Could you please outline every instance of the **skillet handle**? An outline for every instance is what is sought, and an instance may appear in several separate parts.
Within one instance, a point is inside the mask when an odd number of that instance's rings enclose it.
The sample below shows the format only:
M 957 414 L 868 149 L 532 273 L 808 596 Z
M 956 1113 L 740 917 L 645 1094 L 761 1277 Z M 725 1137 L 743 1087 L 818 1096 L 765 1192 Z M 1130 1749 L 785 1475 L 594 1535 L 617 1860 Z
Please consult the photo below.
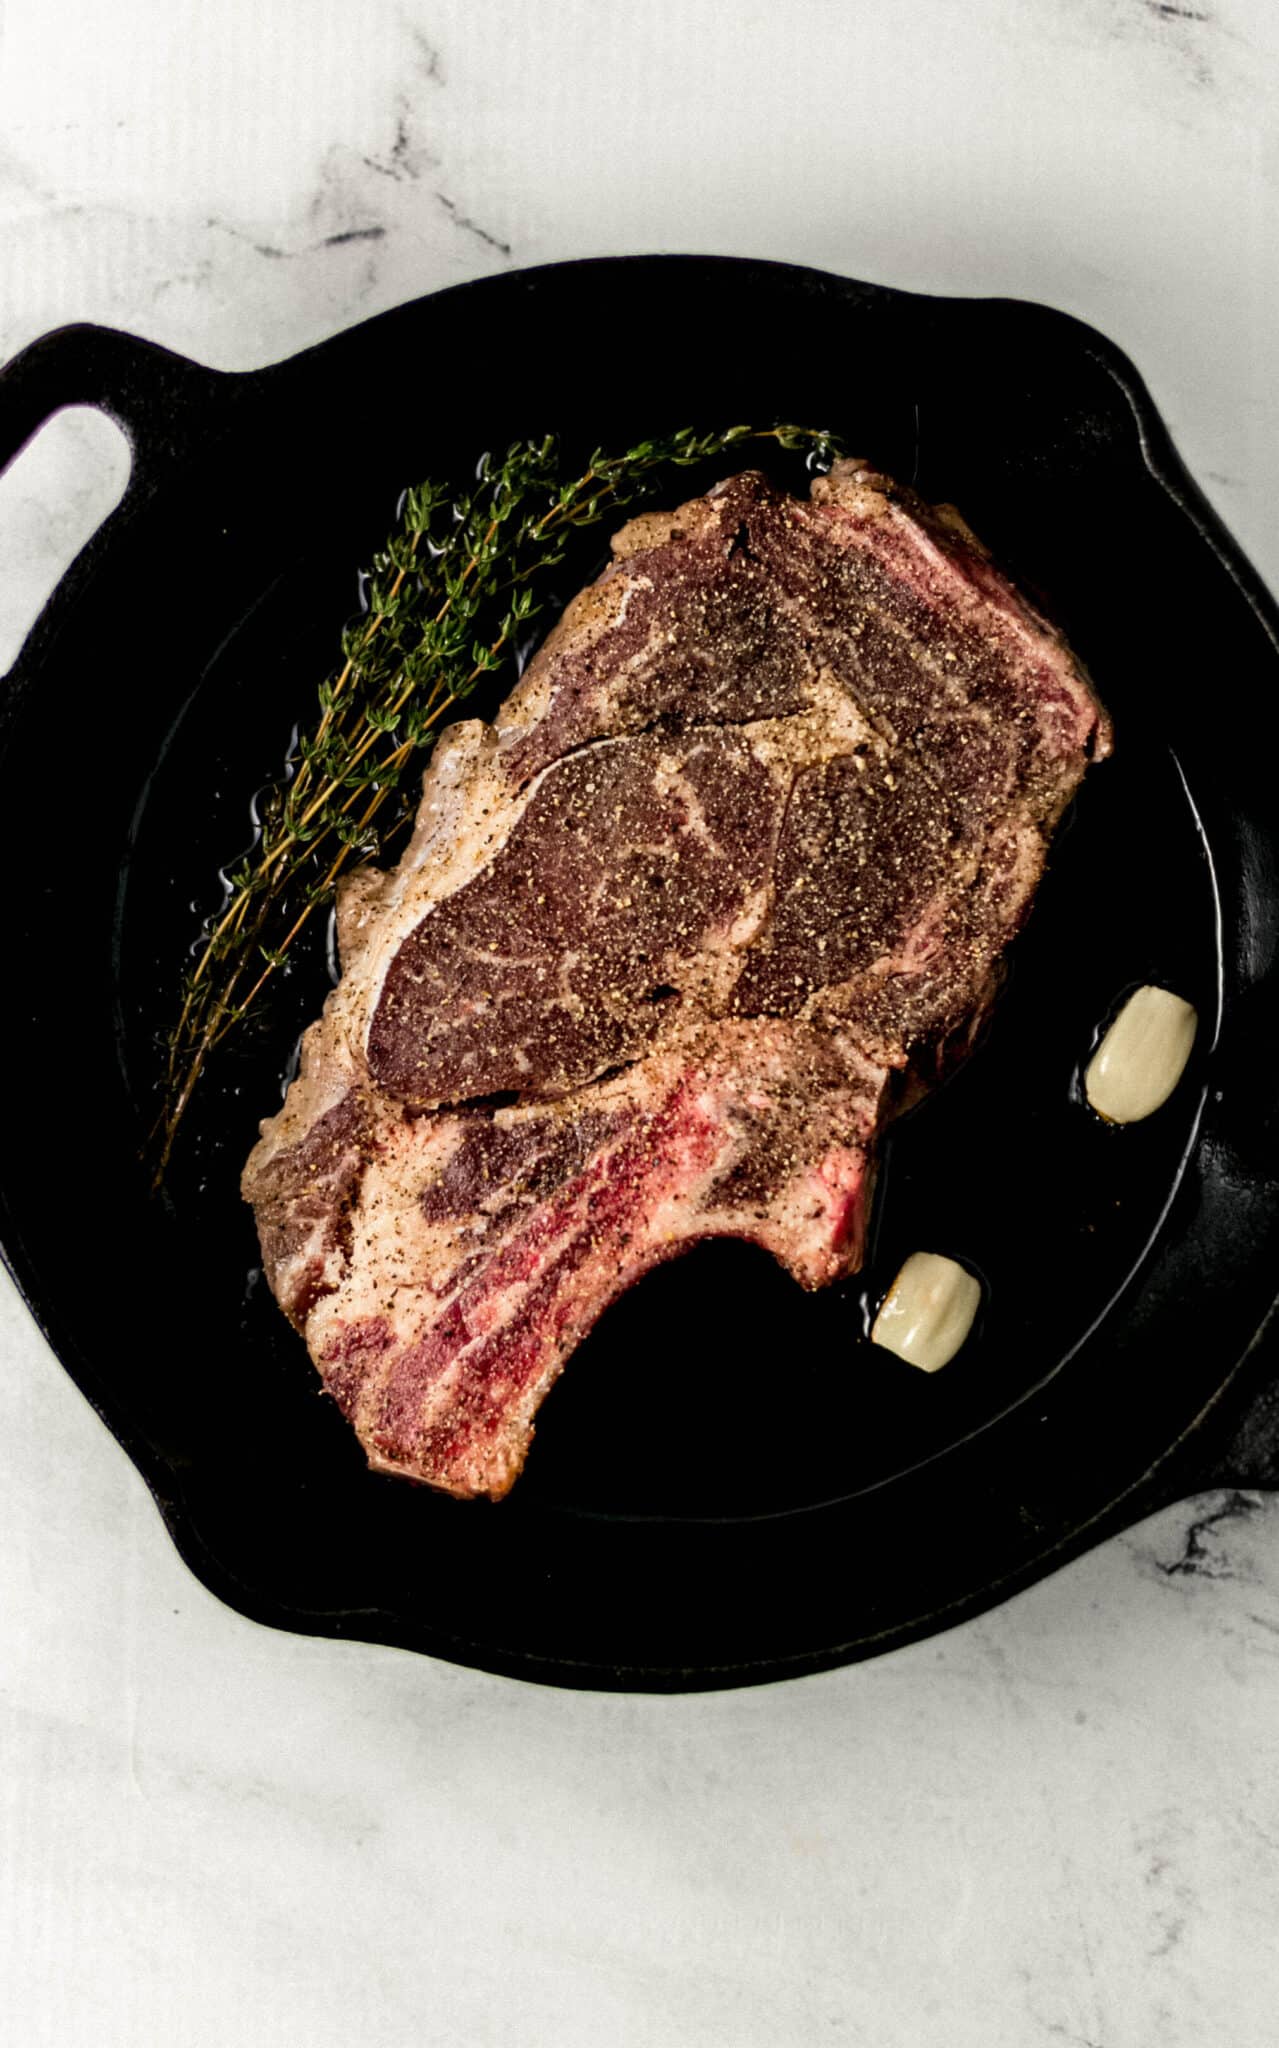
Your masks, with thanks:
M 18 353 L 0 371 L 0 471 L 6 468 L 43 424 L 66 406 L 85 404 L 100 409 L 120 425 L 129 443 L 133 463 L 125 498 L 147 493 L 156 476 L 207 432 L 212 400 L 235 381 L 232 376 L 210 370 L 147 341 L 118 330 L 82 323 L 53 330 Z

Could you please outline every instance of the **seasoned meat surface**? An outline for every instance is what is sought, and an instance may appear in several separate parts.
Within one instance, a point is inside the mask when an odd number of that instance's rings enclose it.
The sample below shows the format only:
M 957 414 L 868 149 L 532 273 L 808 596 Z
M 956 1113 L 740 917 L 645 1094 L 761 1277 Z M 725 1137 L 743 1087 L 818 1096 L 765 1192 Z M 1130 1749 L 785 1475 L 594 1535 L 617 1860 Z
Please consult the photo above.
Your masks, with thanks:
M 1002 954 L 1028 912 L 1053 828 L 1089 762 L 1110 750 L 1107 719 L 1064 639 L 1017 595 L 952 508 L 929 507 L 863 463 L 841 462 L 800 501 L 747 471 L 668 515 L 643 514 L 615 535 L 611 566 L 572 602 L 492 724 L 463 720 L 444 733 L 425 776 L 414 837 L 395 869 L 353 876 L 338 905 L 343 978 L 306 1038 L 301 1073 L 245 1167 L 270 1283 L 374 1464 L 463 1496 L 504 1494 L 522 1466 L 538 1405 L 570 1352 L 611 1300 L 657 1262 L 713 1234 L 759 1241 L 809 1288 L 855 1270 L 861 1256 L 877 1134 L 902 1092 L 968 1036 L 992 998 Z

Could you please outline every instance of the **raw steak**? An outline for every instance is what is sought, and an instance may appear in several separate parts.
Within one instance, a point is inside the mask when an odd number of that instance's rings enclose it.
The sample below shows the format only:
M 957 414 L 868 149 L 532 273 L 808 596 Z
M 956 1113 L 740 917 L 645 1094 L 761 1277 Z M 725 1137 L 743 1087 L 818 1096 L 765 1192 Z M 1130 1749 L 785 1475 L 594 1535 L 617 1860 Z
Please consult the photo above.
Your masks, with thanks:
M 1015 593 L 951 507 L 930 508 L 862 463 L 842 462 L 800 502 L 747 472 L 667 515 L 641 515 L 616 535 L 608 570 L 573 602 L 492 724 L 464 720 L 445 733 L 427 770 L 414 838 L 394 871 L 354 876 L 338 904 L 343 978 L 305 1039 L 301 1073 L 247 1163 L 243 1191 L 255 1208 L 267 1277 L 375 1466 L 463 1496 L 504 1494 L 523 1465 L 537 1408 L 570 1351 L 613 1298 L 654 1264 L 713 1234 L 756 1240 L 810 1289 L 856 1269 L 862 1252 L 876 1133 L 896 1105 L 966 1041 L 994 991 L 1000 955 L 1027 913 L 1051 831 L 1089 761 L 1110 750 L 1107 720 L 1064 640 Z

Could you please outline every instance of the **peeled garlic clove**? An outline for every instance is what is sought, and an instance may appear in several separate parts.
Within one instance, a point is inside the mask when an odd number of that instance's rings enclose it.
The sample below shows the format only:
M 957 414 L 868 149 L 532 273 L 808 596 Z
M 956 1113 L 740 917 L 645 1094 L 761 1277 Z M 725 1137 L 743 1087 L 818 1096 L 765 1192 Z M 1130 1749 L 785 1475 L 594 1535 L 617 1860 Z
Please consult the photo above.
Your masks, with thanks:
M 1155 986 L 1143 986 L 1127 1001 L 1107 1031 L 1085 1072 L 1085 1093 L 1092 1108 L 1107 1121 L 1124 1124 L 1146 1118 L 1166 1102 L 1180 1080 L 1193 1047 L 1198 1021 L 1195 1007 L 1169 991 Z
M 872 1341 L 925 1372 L 934 1372 L 949 1362 L 964 1343 L 972 1327 L 981 1298 L 980 1284 L 961 1264 L 941 1255 L 919 1251 L 907 1258 L 880 1309 L 871 1332 Z

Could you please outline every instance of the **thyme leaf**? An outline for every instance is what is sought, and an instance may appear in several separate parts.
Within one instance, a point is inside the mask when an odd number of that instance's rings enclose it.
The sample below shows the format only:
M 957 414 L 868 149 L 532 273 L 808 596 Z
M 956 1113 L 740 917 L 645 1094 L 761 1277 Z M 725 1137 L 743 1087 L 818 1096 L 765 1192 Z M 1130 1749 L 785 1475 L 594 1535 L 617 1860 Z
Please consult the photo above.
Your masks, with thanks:
M 741 424 L 699 433 L 689 426 L 611 454 L 597 448 L 580 474 L 564 480 L 555 436 L 515 442 L 500 456 L 484 452 L 465 491 L 430 478 L 403 493 L 397 528 L 374 554 L 362 580 L 368 612 L 340 636 L 341 664 L 316 687 L 316 716 L 292 743 L 282 776 L 258 798 L 259 835 L 250 853 L 226 873 L 226 901 L 203 929 L 181 989 L 180 1006 L 168 1039 L 160 1110 L 154 1130 L 157 1186 L 164 1176 L 180 1126 L 212 1053 L 253 1011 L 316 911 L 331 904 L 338 877 L 356 861 L 377 857 L 413 808 L 407 769 L 432 746 L 443 717 L 486 679 L 515 661 L 517 646 L 550 599 L 548 576 L 564 559 L 566 538 L 618 512 L 647 490 L 662 471 L 704 463 L 752 440 L 769 440 L 824 467 L 839 450 L 831 434 L 792 422 L 763 427 Z

